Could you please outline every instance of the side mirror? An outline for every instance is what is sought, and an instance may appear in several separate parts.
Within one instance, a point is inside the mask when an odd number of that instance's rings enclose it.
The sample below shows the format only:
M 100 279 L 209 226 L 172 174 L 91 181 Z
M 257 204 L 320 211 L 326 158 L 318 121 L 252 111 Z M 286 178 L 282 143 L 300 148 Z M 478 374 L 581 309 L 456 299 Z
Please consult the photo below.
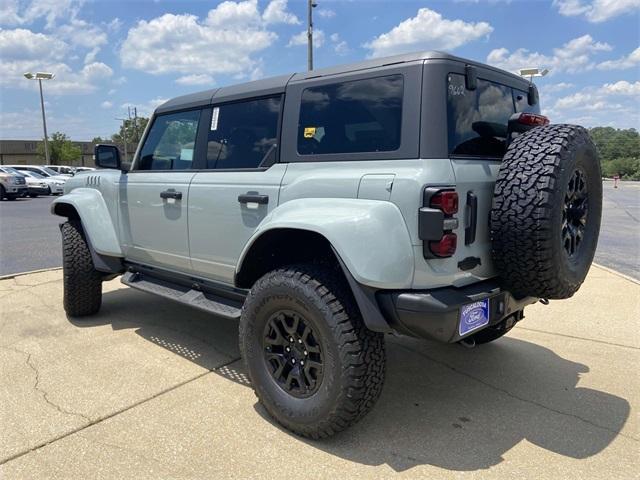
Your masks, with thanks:
M 121 169 L 121 162 L 119 150 L 115 145 L 108 145 L 100 144 L 95 146 L 94 153 L 96 166 L 100 168 L 117 169 Z
M 534 84 L 531 83 L 528 88 L 528 96 L 527 94 L 528 104 L 531 106 L 536 105 L 539 101 L 538 91 Z

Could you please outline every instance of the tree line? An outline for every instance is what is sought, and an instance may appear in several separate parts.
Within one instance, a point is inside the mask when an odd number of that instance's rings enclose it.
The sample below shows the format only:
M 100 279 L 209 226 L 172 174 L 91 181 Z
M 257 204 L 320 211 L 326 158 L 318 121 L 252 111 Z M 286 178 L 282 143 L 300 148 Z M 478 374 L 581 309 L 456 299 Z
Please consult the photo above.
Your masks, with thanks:
M 598 150 L 601 163 L 603 177 L 611 178 L 615 175 L 619 175 L 621 179 L 636 180 L 640 180 L 640 134 L 635 128 L 625 129 L 616 129 L 612 127 L 596 127 L 588 130 Z

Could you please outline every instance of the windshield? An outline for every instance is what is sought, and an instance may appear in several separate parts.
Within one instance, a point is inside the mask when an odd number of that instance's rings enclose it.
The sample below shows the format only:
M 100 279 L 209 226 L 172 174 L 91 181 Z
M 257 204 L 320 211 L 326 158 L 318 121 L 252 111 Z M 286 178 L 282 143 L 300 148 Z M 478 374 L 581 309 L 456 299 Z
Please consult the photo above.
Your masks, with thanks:
M 42 179 L 45 178 L 44 176 L 38 173 L 34 172 L 29 172 L 31 176 L 38 179 Z
M 41 167 L 42 170 L 50 176 L 54 176 L 59 175 L 59 173 L 52 169 L 47 167 Z
M 16 175 L 23 176 L 25 176 L 24 173 L 17 170 L 11 167 L 3 167 L 3 171 Z

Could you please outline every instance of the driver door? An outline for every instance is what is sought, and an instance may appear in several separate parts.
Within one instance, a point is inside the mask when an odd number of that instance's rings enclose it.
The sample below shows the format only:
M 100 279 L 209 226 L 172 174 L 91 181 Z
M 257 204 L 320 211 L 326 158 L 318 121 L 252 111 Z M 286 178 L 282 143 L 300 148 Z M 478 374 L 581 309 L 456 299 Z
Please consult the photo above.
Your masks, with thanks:
M 190 183 L 195 174 L 192 167 L 197 156 L 196 142 L 202 111 L 198 109 L 164 114 L 156 116 L 132 169 L 123 179 L 120 185 L 120 222 L 126 260 L 174 271 L 189 273 L 191 269 L 188 239 L 188 211 L 187 206 Z

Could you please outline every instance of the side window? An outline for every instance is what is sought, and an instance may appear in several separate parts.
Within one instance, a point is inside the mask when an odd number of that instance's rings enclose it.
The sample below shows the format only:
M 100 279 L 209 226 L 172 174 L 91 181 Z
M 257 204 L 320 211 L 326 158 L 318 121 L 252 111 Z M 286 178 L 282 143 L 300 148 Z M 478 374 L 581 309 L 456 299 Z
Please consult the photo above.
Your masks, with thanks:
M 333 84 L 305 89 L 302 94 L 298 131 L 297 150 L 300 155 L 392 151 L 400 148 L 402 115 L 403 75 L 390 75 L 382 77 Z
M 257 168 L 262 165 L 271 164 L 275 159 L 278 141 L 277 136 L 281 102 L 281 96 L 213 106 L 211 122 L 209 129 L 207 148 L 207 169 L 232 169 Z
M 194 157 L 195 144 L 200 114 L 200 110 L 182 112 L 160 115 L 155 119 L 142 148 L 139 161 L 136 170 L 182 170 L 191 168 Z
M 476 91 L 466 90 L 464 76 L 459 74 L 448 74 L 448 80 L 447 93 L 449 145 L 450 153 L 456 155 L 492 157 L 502 157 L 505 152 L 508 120 L 514 112 L 514 102 L 511 88 L 497 83 L 479 79 Z

